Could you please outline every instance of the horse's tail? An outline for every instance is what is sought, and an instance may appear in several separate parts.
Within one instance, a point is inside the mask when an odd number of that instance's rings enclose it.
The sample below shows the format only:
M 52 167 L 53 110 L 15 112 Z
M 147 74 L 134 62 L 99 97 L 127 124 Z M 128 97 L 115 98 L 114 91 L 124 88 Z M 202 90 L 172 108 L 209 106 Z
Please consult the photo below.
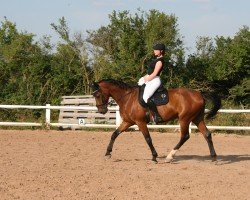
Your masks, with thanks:
M 206 113 L 206 119 L 210 119 L 216 115 L 218 110 L 221 108 L 221 99 L 216 93 L 208 92 L 202 92 L 202 95 L 205 100 L 210 100 L 212 102 L 213 106 L 209 111 L 210 112 Z

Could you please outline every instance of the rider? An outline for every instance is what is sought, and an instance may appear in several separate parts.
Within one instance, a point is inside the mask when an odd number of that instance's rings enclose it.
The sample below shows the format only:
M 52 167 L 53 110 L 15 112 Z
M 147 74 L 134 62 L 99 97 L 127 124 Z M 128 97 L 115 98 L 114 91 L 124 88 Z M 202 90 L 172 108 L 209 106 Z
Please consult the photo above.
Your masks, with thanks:
M 147 103 L 148 107 L 153 113 L 153 119 L 155 123 L 162 121 L 161 116 L 160 118 L 156 105 L 152 102 L 147 100 L 149 100 L 149 99 L 159 87 L 160 87 L 161 83 L 160 75 L 163 69 L 164 65 L 164 57 L 163 57 L 165 53 L 165 45 L 161 43 L 159 43 L 153 46 L 155 59 L 152 60 L 148 67 L 147 74 L 139 80 L 138 85 L 143 85 L 144 83 L 146 84 L 143 95 L 143 100 Z

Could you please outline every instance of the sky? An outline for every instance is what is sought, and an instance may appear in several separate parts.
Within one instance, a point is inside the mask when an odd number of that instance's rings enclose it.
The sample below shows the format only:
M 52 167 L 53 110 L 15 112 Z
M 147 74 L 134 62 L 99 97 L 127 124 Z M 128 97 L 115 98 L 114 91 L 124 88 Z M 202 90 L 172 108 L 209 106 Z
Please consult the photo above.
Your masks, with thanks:
M 195 49 L 195 43 L 198 36 L 207 36 L 213 38 L 217 36 L 232 37 L 245 25 L 250 26 L 250 0 L 91 0 L 6 0 L 0 0 L 0 21 L 3 21 L 4 17 L 15 23 L 19 31 L 26 31 L 35 34 L 38 41 L 43 35 L 52 36 L 52 42 L 56 43 L 59 39 L 57 35 L 50 25 L 52 23 L 58 23 L 58 18 L 65 17 L 71 32 L 71 33 L 80 32 L 86 33 L 86 30 L 95 30 L 109 23 L 109 16 L 114 10 L 119 11 L 128 10 L 131 14 L 138 12 L 138 8 L 144 11 L 155 9 L 168 15 L 173 14 L 178 18 L 178 24 L 179 32 L 183 38 L 186 51 L 192 53 Z

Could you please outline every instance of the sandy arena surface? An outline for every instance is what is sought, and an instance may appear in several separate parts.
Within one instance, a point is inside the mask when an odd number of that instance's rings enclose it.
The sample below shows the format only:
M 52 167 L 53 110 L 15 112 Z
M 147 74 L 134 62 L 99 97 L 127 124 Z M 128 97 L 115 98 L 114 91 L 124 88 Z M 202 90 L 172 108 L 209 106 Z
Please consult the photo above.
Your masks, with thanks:
M 60 131 L 24 130 L 20 131 L 14 130 L 0 130 L 0 200 L 6 200 L 21 199 L 25 200 L 48 199 L 67 200 L 84 199 L 95 200 L 126 199 L 160 200 L 183 199 L 192 200 L 196 199 L 243 200 L 250 200 L 250 136 L 227 135 L 221 134 L 213 134 L 213 140 L 218 156 L 218 162 L 211 162 L 207 144 L 201 134 L 192 134 L 190 139 L 177 154 L 173 163 L 164 163 L 165 158 L 169 152 L 177 143 L 179 139 L 179 133 L 151 133 L 154 145 L 159 155 L 158 164 L 151 163 L 151 153 L 141 133 L 137 132 L 126 132 L 119 136 L 114 146 L 112 159 L 105 159 L 104 155 L 112 132 L 69 131 Z

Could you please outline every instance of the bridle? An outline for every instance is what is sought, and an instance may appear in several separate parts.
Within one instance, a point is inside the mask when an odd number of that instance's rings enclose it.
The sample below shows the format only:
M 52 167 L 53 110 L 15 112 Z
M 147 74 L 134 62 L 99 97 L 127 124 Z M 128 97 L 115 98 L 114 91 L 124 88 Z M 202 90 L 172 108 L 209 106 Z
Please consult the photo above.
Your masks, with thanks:
M 105 102 L 101 104 L 97 104 L 96 106 L 97 108 L 103 106 L 109 106 L 107 105 L 112 106 L 112 103 L 113 105 L 115 101 L 113 99 L 109 101 L 108 99 L 107 102 Z M 133 92 L 131 91 L 123 95 L 119 98 L 120 99 L 116 101 L 118 102 L 127 95 Z M 95 94 L 101 89 L 99 89 L 95 90 L 92 94 L 94 97 L 95 95 Z
M 111 101 L 107 101 L 106 103 L 96 105 L 96 107 L 107 106 L 105 105 L 109 106 L 107 105 L 111 106 L 112 106 L 112 105 L 114 102 L 114 100 L 109 100 Z
M 96 106 L 97 108 L 100 107 L 104 107 L 105 105 L 105 107 L 109 105 L 110 107 L 114 102 L 114 100 L 110 100 L 110 102 L 108 99 L 107 101 L 101 104 L 97 104 Z M 92 94 L 95 98 L 95 94 L 101 89 L 96 89 L 98 90 L 95 90 Z

